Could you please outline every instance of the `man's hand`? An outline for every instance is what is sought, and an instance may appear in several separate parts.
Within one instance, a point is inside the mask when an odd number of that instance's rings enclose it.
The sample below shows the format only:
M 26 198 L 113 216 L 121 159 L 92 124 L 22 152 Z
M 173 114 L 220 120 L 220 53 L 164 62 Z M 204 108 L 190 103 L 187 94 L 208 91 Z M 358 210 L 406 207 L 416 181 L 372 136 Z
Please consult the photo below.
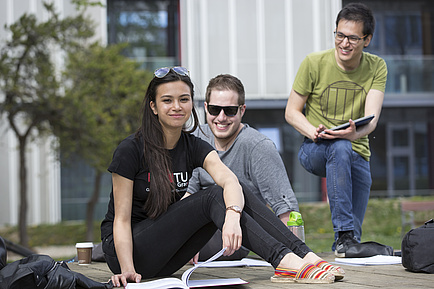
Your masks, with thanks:
M 357 133 L 356 126 L 353 120 L 349 120 L 350 125 L 348 128 L 340 130 L 332 131 L 334 130 L 325 129 L 321 132 L 319 133 L 318 138 L 330 140 L 333 139 L 346 139 L 352 141 L 356 140 L 358 138 Z M 321 124 L 317 130 L 317 132 L 320 130 Z
M 279 218 L 286 227 L 288 220 L 289 222 L 289 216 L 291 211 L 290 211 L 283 213 L 279 215 Z
M 323 134 L 325 133 L 326 127 L 324 125 L 320 124 L 316 130 L 314 134 L 314 136 L 312 140 L 316 143 L 319 139 L 321 139 Z

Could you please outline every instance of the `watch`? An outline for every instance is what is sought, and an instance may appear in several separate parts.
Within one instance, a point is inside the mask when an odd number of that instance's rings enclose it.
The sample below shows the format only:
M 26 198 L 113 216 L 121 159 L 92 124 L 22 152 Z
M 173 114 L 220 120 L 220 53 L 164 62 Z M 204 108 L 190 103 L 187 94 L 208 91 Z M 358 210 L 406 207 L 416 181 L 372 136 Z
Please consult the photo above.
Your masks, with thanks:
M 228 210 L 232 210 L 240 214 L 241 216 L 242 210 L 239 206 L 235 205 L 230 205 L 232 206 L 228 206 L 226 209 L 226 211 Z

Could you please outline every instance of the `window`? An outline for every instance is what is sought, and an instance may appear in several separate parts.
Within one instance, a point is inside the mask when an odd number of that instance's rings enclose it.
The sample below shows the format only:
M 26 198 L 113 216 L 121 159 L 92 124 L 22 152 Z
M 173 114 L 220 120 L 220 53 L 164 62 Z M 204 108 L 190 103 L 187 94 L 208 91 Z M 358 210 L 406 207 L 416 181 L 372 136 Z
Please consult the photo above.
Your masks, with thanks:
M 142 64 L 142 68 L 153 71 L 158 67 L 180 65 L 179 24 L 179 0 L 149 0 L 145 1 L 121 0 L 108 0 L 108 43 L 128 43 L 128 47 L 124 50 L 125 55 L 136 60 Z

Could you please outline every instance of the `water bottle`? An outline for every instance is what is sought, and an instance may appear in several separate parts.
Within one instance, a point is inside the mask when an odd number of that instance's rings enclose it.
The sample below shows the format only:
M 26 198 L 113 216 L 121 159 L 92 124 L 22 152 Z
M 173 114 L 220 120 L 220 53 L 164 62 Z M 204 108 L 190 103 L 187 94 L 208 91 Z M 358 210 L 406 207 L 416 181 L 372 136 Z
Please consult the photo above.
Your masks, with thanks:
M 287 225 L 291 232 L 304 242 L 305 242 L 304 223 L 304 222 L 300 213 L 295 211 L 291 211 L 289 216 L 289 220 L 287 223 Z

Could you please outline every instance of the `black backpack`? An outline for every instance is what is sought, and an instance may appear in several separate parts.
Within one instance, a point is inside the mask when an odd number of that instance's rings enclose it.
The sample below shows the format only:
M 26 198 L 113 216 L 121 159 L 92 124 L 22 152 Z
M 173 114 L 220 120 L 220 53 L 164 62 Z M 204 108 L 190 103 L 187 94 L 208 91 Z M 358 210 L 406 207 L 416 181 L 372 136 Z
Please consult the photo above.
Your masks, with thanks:
M 410 271 L 415 272 L 434 273 L 434 222 L 432 218 L 422 226 L 411 230 L 407 232 L 402 241 L 401 249 L 402 253 L 402 265 Z
M 113 287 L 111 282 L 107 283 L 100 283 L 90 279 L 82 274 L 70 270 L 65 262 L 57 262 L 47 255 L 34 254 L 22 259 L 6 265 L 0 271 L 0 289 L 20 289 L 24 288 L 29 289 L 71 289 L 75 288 L 80 289 L 107 289 Z

